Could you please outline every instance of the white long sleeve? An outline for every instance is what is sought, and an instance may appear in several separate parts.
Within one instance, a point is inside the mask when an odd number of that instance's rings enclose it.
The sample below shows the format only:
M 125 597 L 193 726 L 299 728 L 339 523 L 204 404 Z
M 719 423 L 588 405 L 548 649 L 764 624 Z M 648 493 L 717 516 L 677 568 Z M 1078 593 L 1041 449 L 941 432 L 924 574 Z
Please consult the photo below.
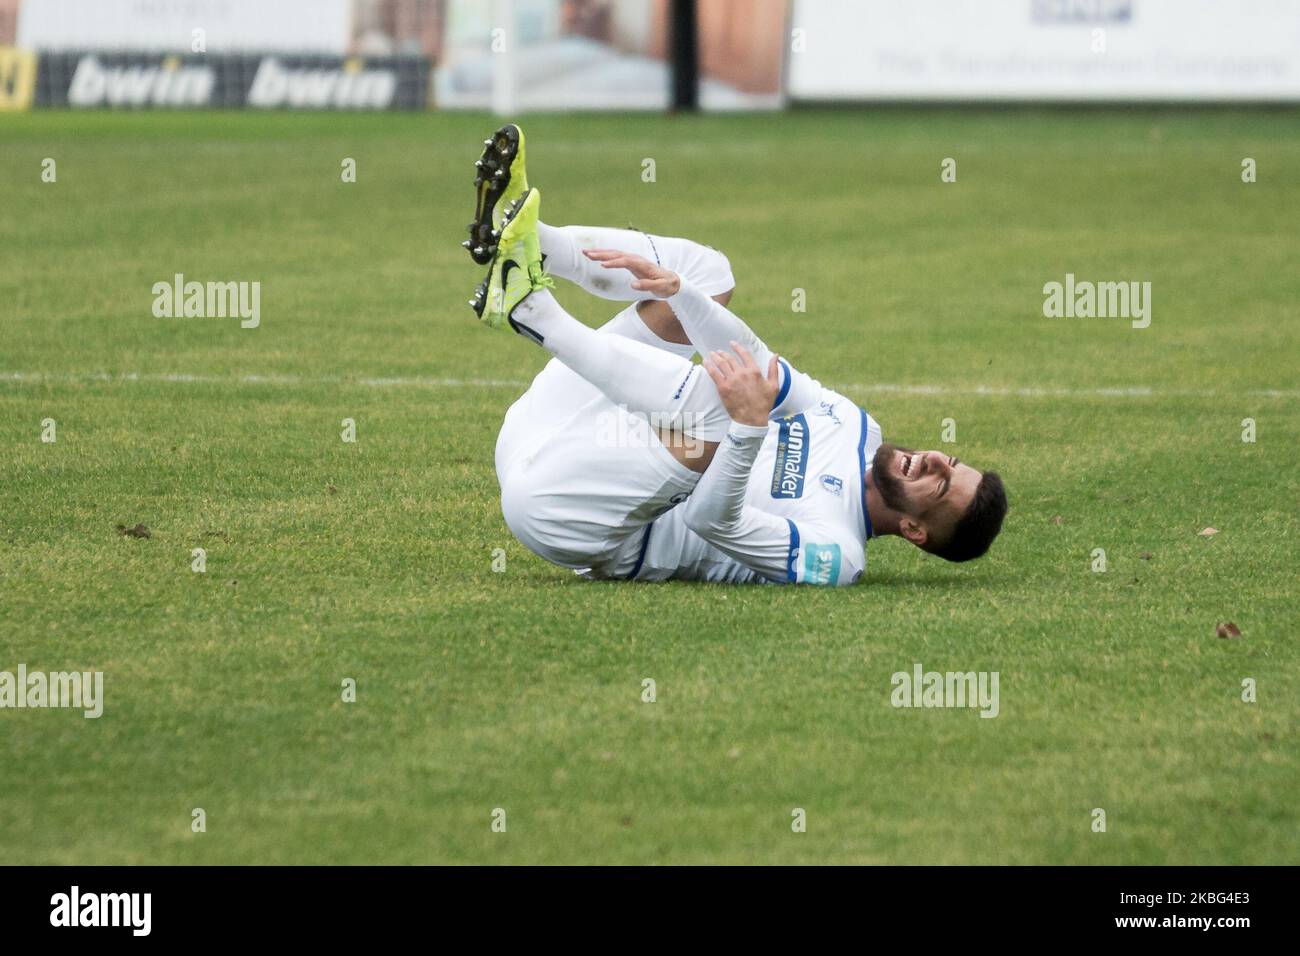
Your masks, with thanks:
M 791 581 L 789 566 L 792 539 L 797 533 L 789 520 L 746 505 L 745 500 L 748 480 L 756 456 L 768 432 L 767 426 L 750 426 L 734 422 L 685 507 L 684 519 L 688 528 L 728 556 L 761 575 L 775 581 Z
M 752 352 L 759 368 L 766 372 L 772 353 L 768 347 L 738 316 L 683 279 L 678 292 L 665 300 L 676 315 L 691 342 L 702 355 L 714 350 L 730 352 L 732 340 L 742 344 Z M 806 411 L 817 406 L 823 391 L 821 384 L 809 376 L 794 369 L 780 358 L 781 385 L 770 417 L 776 419 Z

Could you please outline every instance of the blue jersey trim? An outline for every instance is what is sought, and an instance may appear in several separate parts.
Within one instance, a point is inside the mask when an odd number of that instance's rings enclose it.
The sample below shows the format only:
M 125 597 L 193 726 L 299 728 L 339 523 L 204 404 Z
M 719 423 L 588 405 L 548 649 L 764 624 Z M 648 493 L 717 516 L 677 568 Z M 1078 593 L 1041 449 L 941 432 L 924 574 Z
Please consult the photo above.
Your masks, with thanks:
M 627 580 L 632 580 L 636 578 L 642 567 L 647 551 L 653 525 L 653 521 L 646 526 L 645 532 L 640 547 L 637 559 L 633 568 L 628 576 Z
M 686 376 L 678 387 L 673 396 L 674 401 L 680 398 L 688 383 L 697 370 L 700 366 L 692 364 L 692 365 Z
M 861 434 L 858 452 L 859 458 L 862 494 L 862 508 L 866 537 L 871 539 L 873 532 L 867 505 L 868 501 L 866 482 L 866 472 L 865 449 L 869 431 L 868 415 L 865 410 L 859 407 L 861 419 Z
M 797 527 L 793 521 L 787 518 L 790 534 L 790 542 L 787 561 L 787 583 L 797 583 L 797 555 L 800 545 L 800 536 Z
M 778 358 L 778 363 L 785 373 L 785 380 L 780 388 L 773 405 L 773 410 L 779 407 L 785 400 L 790 390 L 792 382 L 792 372 L 789 365 L 782 359 Z

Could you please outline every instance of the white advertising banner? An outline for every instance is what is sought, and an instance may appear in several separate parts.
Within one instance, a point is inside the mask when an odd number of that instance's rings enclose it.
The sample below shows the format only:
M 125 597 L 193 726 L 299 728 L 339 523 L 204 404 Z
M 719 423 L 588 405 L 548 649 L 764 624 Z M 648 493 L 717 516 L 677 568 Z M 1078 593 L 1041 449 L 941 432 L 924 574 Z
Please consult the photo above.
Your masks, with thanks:
M 196 38 L 201 37 L 204 51 L 218 53 L 247 51 L 346 54 L 351 37 L 352 0 L 24 0 L 19 9 L 17 40 L 19 47 L 49 51 L 74 49 L 182 52 L 195 51 Z
M 795 0 L 786 88 L 792 98 L 805 100 L 874 99 L 915 100 L 1300 100 L 1300 0 Z

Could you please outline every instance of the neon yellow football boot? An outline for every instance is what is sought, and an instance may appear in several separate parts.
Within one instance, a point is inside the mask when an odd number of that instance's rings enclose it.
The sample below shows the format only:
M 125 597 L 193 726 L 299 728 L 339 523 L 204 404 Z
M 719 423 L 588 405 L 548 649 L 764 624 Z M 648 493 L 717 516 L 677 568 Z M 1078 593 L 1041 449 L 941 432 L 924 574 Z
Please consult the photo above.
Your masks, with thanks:
M 537 228 L 540 209 L 540 190 L 531 187 L 523 196 L 505 207 L 501 225 L 498 247 L 486 278 L 479 286 L 469 303 L 482 322 L 495 329 L 513 328 L 516 332 L 540 342 L 540 338 L 531 330 L 515 322 L 512 317 L 515 308 L 534 291 L 554 286 L 553 280 L 544 270 Z
M 497 250 L 502 229 L 501 216 L 496 213 L 497 208 L 517 201 L 527 193 L 528 187 L 525 165 L 525 139 L 521 128 L 514 124 L 506 124 L 496 131 L 492 137 L 483 141 L 484 151 L 476 163 L 476 199 L 475 220 L 468 225 L 470 238 L 462 243 L 477 264 L 490 263 Z

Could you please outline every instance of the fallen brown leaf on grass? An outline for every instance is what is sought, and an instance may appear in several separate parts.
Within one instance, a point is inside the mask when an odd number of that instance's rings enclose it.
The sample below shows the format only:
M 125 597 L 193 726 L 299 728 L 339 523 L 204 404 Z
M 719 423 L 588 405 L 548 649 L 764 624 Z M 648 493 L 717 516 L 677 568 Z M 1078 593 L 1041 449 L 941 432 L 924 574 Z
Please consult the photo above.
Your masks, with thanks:
M 1216 627 L 1216 634 L 1219 638 L 1228 639 L 1236 639 L 1242 636 L 1240 629 L 1234 622 L 1219 622 Z
M 122 524 L 116 526 L 120 535 L 138 538 L 147 539 L 151 538 L 151 531 L 142 523 L 138 523 L 133 527 L 129 528 Z
M 1202 531 L 1198 532 L 1198 536 L 1210 537 L 1219 533 L 1217 528 L 1209 527 L 1205 527 Z
M 1140 560 L 1148 561 L 1152 559 L 1153 555 L 1149 552 L 1144 552 L 1139 555 Z

